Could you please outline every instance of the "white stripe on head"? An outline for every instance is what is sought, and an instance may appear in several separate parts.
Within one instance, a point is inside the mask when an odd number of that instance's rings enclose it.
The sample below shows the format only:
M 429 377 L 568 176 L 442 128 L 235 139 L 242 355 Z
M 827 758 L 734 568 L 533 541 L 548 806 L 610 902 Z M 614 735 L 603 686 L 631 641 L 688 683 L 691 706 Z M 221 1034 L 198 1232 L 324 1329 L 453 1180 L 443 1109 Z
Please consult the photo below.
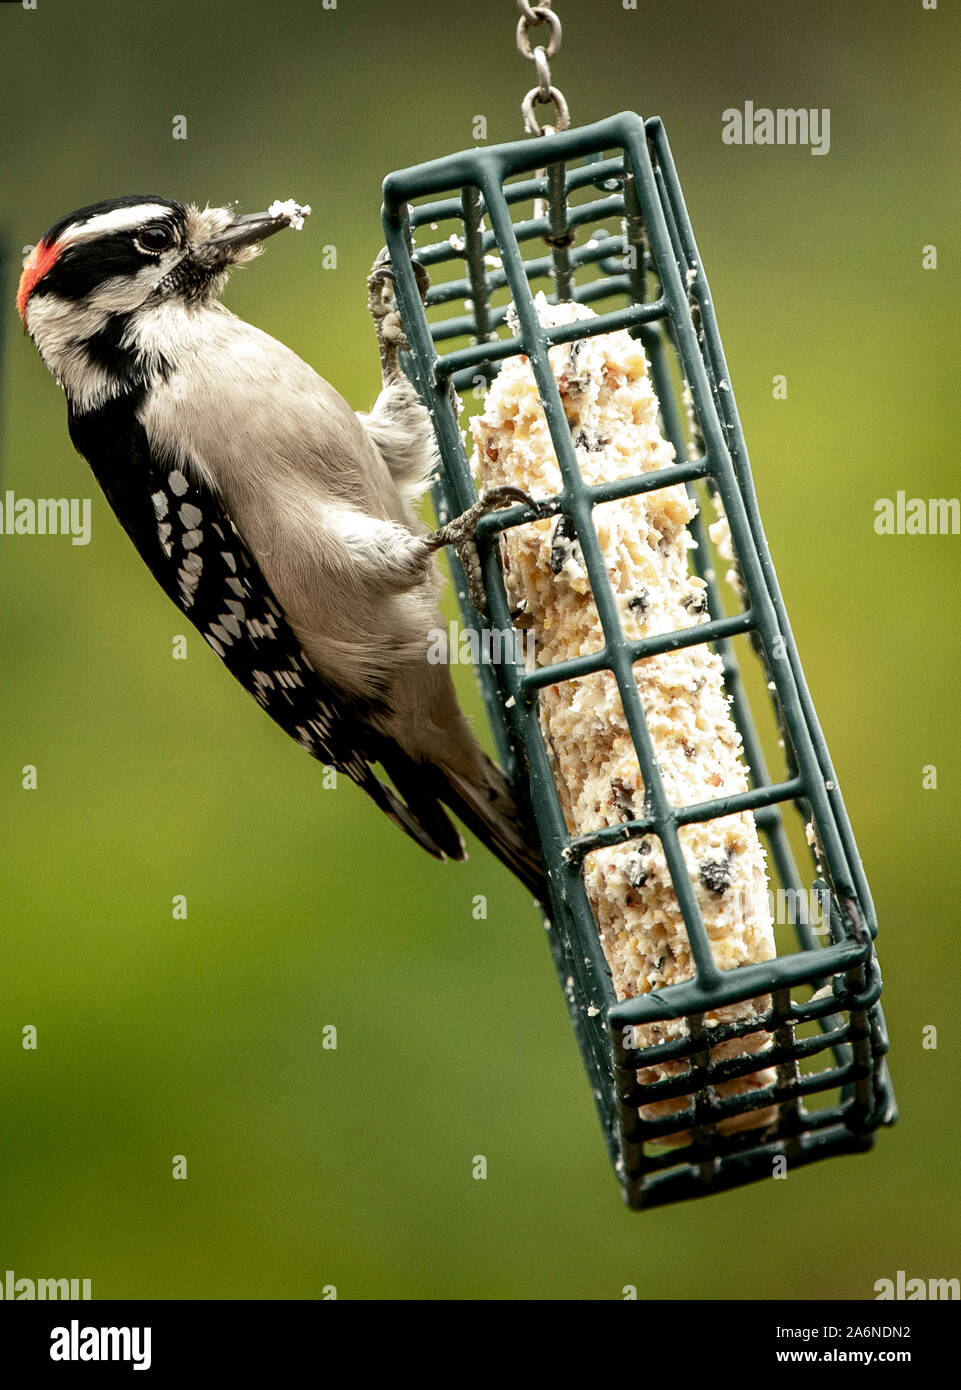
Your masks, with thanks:
M 105 328 L 114 314 L 127 314 L 140 307 L 164 272 L 163 266 L 151 265 L 131 277 L 113 277 L 105 281 L 84 299 L 70 300 L 53 293 L 31 295 L 26 308 L 25 324 L 48 368 L 67 393 L 76 409 L 83 411 L 95 408 L 122 392 L 123 382 L 89 357 L 86 344 L 89 338 Z M 162 352 L 149 342 L 138 355 L 143 377 L 148 380 L 160 367 Z M 138 347 L 137 337 L 132 324 L 123 337 L 123 346 Z
M 169 218 L 173 210 L 169 206 L 146 202 L 135 206 L 118 208 L 95 216 L 85 221 L 73 224 L 64 229 L 58 238 L 60 244 L 71 245 L 92 240 L 105 235 L 132 230 L 155 218 Z
M 105 280 L 83 299 L 66 299 L 56 294 L 33 294 L 28 302 L 25 325 L 42 353 L 53 353 L 64 346 L 84 340 L 102 329 L 112 314 L 129 312 L 140 307 L 155 287 L 158 277 L 165 273 L 164 267 L 151 264 L 131 276 L 116 276 Z

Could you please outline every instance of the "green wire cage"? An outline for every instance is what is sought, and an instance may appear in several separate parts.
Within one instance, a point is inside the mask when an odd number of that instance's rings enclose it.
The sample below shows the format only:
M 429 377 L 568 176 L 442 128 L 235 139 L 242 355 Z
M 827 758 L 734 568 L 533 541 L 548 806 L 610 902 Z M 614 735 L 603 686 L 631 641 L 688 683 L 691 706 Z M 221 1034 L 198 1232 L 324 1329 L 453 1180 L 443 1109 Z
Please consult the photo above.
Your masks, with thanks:
M 576 529 L 606 641 L 601 653 L 531 670 L 512 660 L 477 668 L 498 751 L 537 827 L 550 880 L 549 939 L 613 1163 L 629 1207 L 640 1208 L 723 1190 L 828 1156 L 870 1149 L 876 1128 L 897 1118 L 886 1066 L 874 910 L 837 781 L 807 688 L 762 529 L 750 468 L 706 280 L 661 122 L 625 112 L 590 126 L 454 155 L 393 173 L 385 180 L 383 220 L 409 349 L 403 363 L 432 417 L 444 468 L 433 495 L 441 523 L 465 510 L 477 499 L 461 429 L 459 393 L 491 381 L 505 357 L 525 353 L 534 372 L 565 486 L 539 513 L 567 516 Z M 678 484 L 714 491 L 726 513 L 745 595 L 739 612 L 726 612 L 700 513 L 692 521 L 693 562 L 707 585 L 708 620 L 683 631 L 626 640 L 591 513 L 600 503 Z M 664 436 L 674 446 L 674 465 L 596 487 L 583 482 L 547 348 L 617 329 L 640 338 L 648 358 Z M 709 643 L 720 656 L 751 779 L 748 791 L 693 805 L 671 806 L 663 788 L 633 670 L 637 661 L 697 643 Z M 571 839 L 567 830 L 539 722 L 538 690 L 603 669 L 616 679 L 644 782 L 648 815 Z M 650 835 L 660 837 L 696 967 L 693 979 L 618 1002 L 585 890 L 582 861 L 594 849 Z M 717 968 L 678 837 L 679 827 L 750 810 L 768 850 L 770 881 L 800 904 L 787 949 L 779 939 L 777 959 L 724 971 Z M 518 505 L 483 520 L 478 540 L 489 613 L 482 618 L 470 603 L 459 563 L 451 562 L 466 626 L 511 631 L 511 610 L 498 559 L 498 533 L 535 518 L 529 508 Z M 744 635 L 763 671 L 783 742 L 787 773 L 772 782 L 733 648 Z M 544 282 L 550 299 L 591 303 L 597 316 L 546 329 L 537 318 L 533 287 Z M 755 1021 L 704 1028 L 705 1011 L 767 995 L 771 1004 Z M 782 810 L 794 802 L 807 829 L 814 874 L 802 881 Z M 631 1046 L 635 1025 L 685 1019 L 684 1036 L 650 1047 Z M 717 1061 L 711 1055 L 717 1044 L 760 1031 L 771 1036 L 768 1051 Z M 717 1096 L 718 1083 L 754 1074 L 761 1067 L 774 1069 L 774 1083 L 732 1096 Z M 720 1121 L 774 1106 L 777 1119 L 766 1127 L 725 1134 Z M 640 1107 L 670 1099 L 684 1110 L 656 1120 L 643 1118 Z M 830 905 L 829 918 L 816 926 L 804 905 L 815 891 Z M 637 1073 L 667 1061 L 681 1074 L 643 1083 Z M 427 268 L 434 283 L 422 302 L 411 258 Z M 689 1137 L 672 1148 L 662 1141 L 683 1124 Z

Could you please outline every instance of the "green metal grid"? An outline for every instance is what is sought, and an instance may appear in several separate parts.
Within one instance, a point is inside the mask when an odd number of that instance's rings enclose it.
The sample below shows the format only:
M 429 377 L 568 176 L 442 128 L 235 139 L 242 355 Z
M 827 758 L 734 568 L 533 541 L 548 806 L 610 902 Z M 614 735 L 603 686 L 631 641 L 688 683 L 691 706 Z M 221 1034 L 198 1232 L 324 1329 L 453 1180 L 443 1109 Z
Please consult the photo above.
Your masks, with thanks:
M 384 184 L 383 221 L 410 351 L 404 363 L 432 417 L 444 466 L 433 496 L 442 523 L 476 500 L 460 425 L 457 392 L 491 379 L 506 356 L 525 353 L 533 368 L 565 486 L 547 509 L 573 519 L 606 641 L 602 653 L 526 672 L 521 664 L 483 665 L 478 672 L 501 758 L 536 821 L 550 878 L 550 943 L 612 1159 L 628 1205 L 637 1208 L 703 1195 L 771 1175 L 776 1156 L 789 1168 L 829 1155 L 870 1149 L 877 1126 L 893 1123 L 897 1113 L 884 1059 L 888 1045 L 879 999 L 875 912 L 833 768 L 813 709 L 769 554 L 707 283 L 662 124 L 623 113 L 579 130 L 456 154 L 389 175 Z M 622 631 L 591 512 L 604 501 L 698 480 L 717 491 L 726 513 L 746 595 L 742 613 L 725 615 L 700 513 L 691 524 L 696 568 L 707 583 L 708 619 L 686 630 L 628 641 Z M 830 939 L 822 943 L 803 910 L 796 927 L 797 949 L 770 961 L 721 972 L 715 963 L 678 837 L 679 826 L 750 810 L 768 846 L 771 885 L 805 896 L 780 809 L 790 801 L 815 829 L 815 888 L 830 891 Z M 664 433 L 676 449 L 673 466 L 597 487 L 584 483 L 547 353 L 549 346 L 627 327 L 646 347 Z M 720 655 L 750 774 L 749 791 L 678 808 L 667 801 L 632 668 L 646 656 L 708 642 Z M 601 669 L 614 673 L 644 780 L 649 815 L 572 839 L 567 832 L 538 720 L 537 690 Z M 694 979 L 618 1003 L 583 884 L 582 861 L 591 850 L 645 836 L 660 837 L 696 965 Z M 772 783 L 730 643 L 747 633 L 766 675 L 790 766 L 786 779 Z M 451 560 L 465 625 L 510 630 L 511 614 L 497 555 L 497 533 L 534 519 L 528 508 L 514 507 L 482 521 L 478 536 L 490 617 L 483 620 L 469 603 L 459 565 Z M 598 317 L 548 329 L 538 322 L 530 282 L 549 276 L 557 297 L 594 305 Z M 687 1020 L 687 1036 L 651 1048 L 628 1047 L 633 1025 L 680 1018 Z M 749 1024 L 705 1026 L 705 1011 L 770 994 L 770 1008 Z M 760 1030 L 773 1036 L 771 1050 L 720 1062 L 711 1056 L 719 1043 Z M 777 1105 L 777 1125 L 735 1134 L 719 1133 L 719 1120 Z M 775 1084 L 719 1099 L 715 1084 L 775 1067 Z M 685 1061 L 683 1074 L 642 1085 L 638 1070 L 665 1061 Z M 683 1097 L 685 1110 L 656 1121 L 640 1117 L 639 1106 Z M 447 239 L 414 246 L 422 228 L 453 222 L 460 230 Z M 435 277 L 424 307 L 417 289 L 411 254 Z M 499 293 L 516 305 L 518 333 L 505 332 L 506 304 L 493 305 Z M 691 1142 L 670 1149 L 653 1141 L 688 1127 Z M 466 337 L 471 344 L 439 354 L 436 345 Z M 444 317 L 443 308 L 464 299 L 466 314 Z M 533 214 L 512 222 L 512 210 L 529 203 Z M 683 405 L 676 382 L 686 383 L 690 409 Z M 459 263 L 451 280 L 436 277 L 453 263 Z M 484 261 L 496 251 L 503 268 Z

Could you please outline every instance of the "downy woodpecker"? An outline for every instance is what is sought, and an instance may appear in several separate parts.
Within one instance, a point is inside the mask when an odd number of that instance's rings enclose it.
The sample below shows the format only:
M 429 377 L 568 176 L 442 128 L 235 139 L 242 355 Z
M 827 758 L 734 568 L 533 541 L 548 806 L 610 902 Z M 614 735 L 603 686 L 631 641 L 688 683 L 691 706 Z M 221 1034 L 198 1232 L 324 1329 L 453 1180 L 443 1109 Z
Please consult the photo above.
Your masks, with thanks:
M 546 895 L 540 855 L 499 769 L 483 754 L 458 706 L 448 667 L 427 662 L 428 633 L 439 624 L 437 549 L 468 541 L 480 515 L 495 505 L 528 497 L 513 490 L 485 500 L 442 530 L 427 534 L 414 511 L 435 463 L 433 436 L 426 412 L 396 362 L 403 337 L 393 305 L 390 264 L 381 256 L 369 279 L 369 301 L 380 339 L 384 386 L 370 414 L 356 414 L 332 386 L 283 344 L 234 315 L 218 300 L 231 268 L 255 257 L 264 238 L 300 221 L 306 209 L 276 203 L 269 213 L 239 216 L 228 208 L 197 208 L 150 195 L 102 202 L 67 215 L 47 232 L 25 262 L 16 305 L 26 329 L 67 398 L 69 431 L 122 525 L 160 585 L 268 714 L 315 757 L 348 775 L 417 842 L 438 858 L 464 859 L 463 841 L 443 808 L 448 806 L 542 901 Z M 374 773 L 379 762 L 393 786 Z

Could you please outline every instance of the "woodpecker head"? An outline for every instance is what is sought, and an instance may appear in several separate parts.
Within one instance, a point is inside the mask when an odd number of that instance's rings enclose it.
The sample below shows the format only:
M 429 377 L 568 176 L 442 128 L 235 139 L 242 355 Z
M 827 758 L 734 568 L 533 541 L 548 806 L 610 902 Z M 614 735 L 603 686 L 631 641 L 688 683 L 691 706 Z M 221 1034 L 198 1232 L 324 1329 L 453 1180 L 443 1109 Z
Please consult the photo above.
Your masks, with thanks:
M 80 400 L 87 409 L 163 371 L 163 363 L 139 339 L 138 326 L 147 312 L 169 303 L 190 309 L 210 304 L 223 289 L 230 269 L 257 256 L 263 239 L 291 225 L 299 226 L 308 208 L 275 203 L 269 212 L 239 217 L 231 208 L 200 208 L 153 196 L 132 196 L 103 202 L 75 211 L 52 226 L 26 259 L 17 294 L 17 312 L 51 372 L 73 401 Z

